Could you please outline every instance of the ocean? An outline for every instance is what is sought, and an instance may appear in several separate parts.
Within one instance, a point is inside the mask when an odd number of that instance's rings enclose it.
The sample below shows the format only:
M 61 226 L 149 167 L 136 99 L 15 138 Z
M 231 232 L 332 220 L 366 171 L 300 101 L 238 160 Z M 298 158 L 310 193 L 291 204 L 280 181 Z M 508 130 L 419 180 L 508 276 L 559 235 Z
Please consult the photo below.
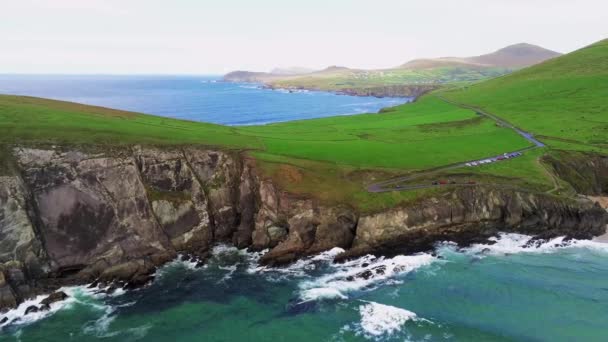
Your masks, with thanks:
M 4 327 L 0 339 L 4 341 L 491 341 L 605 341 L 608 318 L 608 245 L 591 241 L 573 241 L 566 243 L 560 238 L 525 248 L 530 237 L 514 234 L 503 234 L 492 244 L 481 244 L 462 249 L 447 243 L 438 244 L 434 252 L 388 258 L 368 256 L 340 264 L 330 262 L 340 250 L 336 249 L 297 262 L 287 267 L 275 269 L 259 266 L 258 260 L 262 253 L 253 253 L 226 246 L 216 246 L 209 262 L 198 269 L 193 262 L 177 260 L 159 269 L 154 282 L 138 290 L 101 294 L 97 288 L 75 287 L 62 289 L 72 297 L 64 302 L 53 304 L 51 311 L 21 316 L 26 307 L 41 297 L 7 313 L 15 322 Z
M 80 76 L 52 75 L 0 75 L 0 94 L 27 95 L 81 103 L 182 119 L 228 125 L 252 125 L 331 116 L 378 112 L 382 108 L 410 102 L 412 98 L 385 98 L 349 96 L 317 91 L 294 91 L 265 89 L 255 84 L 239 84 L 220 82 L 217 76 L 115 76 L 93 75 Z
M 144 288 L 107 294 L 102 289 L 83 286 L 61 289 L 70 295 L 66 301 L 53 304 L 50 311 L 23 315 L 26 308 L 43 298 L 35 298 L 0 316 L 9 318 L 0 328 L 0 341 L 290 341 L 608 341 L 608 244 L 591 241 L 563 241 L 562 237 L 528 247 L 529 236 L 504 233 L 491 244 L 481 244 L 462 249 L 446 241 L 427 253 L 387 258 L 367 256 L 337 265 L 331 261 L 341 250 L 335 249 L 282 268 L 266 268 L 257 264 L 261 254 L 226 246 L 216 246 L 208 263 L 198 269 L 195 263 L 179 259 L 159 269 L 153 282 Z M 380 108 L 405 102 L 410 99 L 361 98 L 316 92 L 291 93 L 261 89 L 255 85 L 220 83 L 210 77 L 31 76 L 0 76 L 0 92 L 47 97 L 167 116 L 233 125 L 258 124 L 288 120 L 376 111 Z

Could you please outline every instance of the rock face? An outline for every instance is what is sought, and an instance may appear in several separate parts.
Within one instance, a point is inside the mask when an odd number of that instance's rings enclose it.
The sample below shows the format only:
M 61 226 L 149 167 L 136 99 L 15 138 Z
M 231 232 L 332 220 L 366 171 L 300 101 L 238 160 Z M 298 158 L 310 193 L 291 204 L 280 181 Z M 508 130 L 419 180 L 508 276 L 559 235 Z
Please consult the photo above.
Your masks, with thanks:
M 213 239 L 212 223 L 208 211 L 209 204 L 205 190 L 192 170 L 184 155 L 183 151 L 166 151 L 158 149 L 150 149 L 136 148 L 134 153 L 138 169 L 141 175 L 141 179 L 148 192 L 148 199 L 157 221 L 167 235 L 176 251 L 189 251 L 195 253 L 205 252 L 209 247 Z
M 570 184 L 577 193 L 597 196 L 608 193 L 608 157 L 589 153 L 573 152 L 560 152 L 555 155 L 546 156 L 544 160 L 551 165 L 555 173 L 562 179 Z
M 467 243 L 481 241 L 502 231 L 514 232 L 548 238 L 561 235 L 585 239 L 603 234 L 606 230 L 606 212 L 600 207 L 587 203 L 581 204 L 568 200 L 554 198 L 543 195 L 507 190 L 495 190 L 480 188 L 461 188 L 442 197 L 428 199 L 416 205 L 405 208 L 398 208 L 385 212 L 361 217 L 357 229 L 357 234 L 351 250 L 343 257 L 360 255 L 372 252 L 393 253 L 413 253 L 428 249 L 437 241 L 454 241 L 460 243 Z
M 221 242 L 259 250 L 269 249 L 260 262 L 272 265 L 284 264 L 301 257 L 337 247 L 346 249 L 345 257 L 369 253 L 413 252 L 426 249 L 439 240 L 452 240 L 465 243 L 485 238 L 501 230 L 534 234 L 544 236 L 567 235 L 586 238 L 603 233 L 608 219 L 605 211 L 593 205 L 522 192 L 476 188 L 459 189 L 445 195 L 425 199 L 417 205 L 364 215 L 345 205 L 325 205 L 311 199 L 283 192 L 256 172 L 255 162 L 236 153 L 207 149 L 134 147 L 127 149 L 99 152 L 53 149 L 16 148 L 13 152 L 20 174 L 0 176 L 0 309 L 13 307 L 24 300 L 38 294 L 52 292 L 62 285 L 95 281 L 108 282 L 116 279 L 134 287 L 147 282 L 155 268 L 182 252 L 204 257 L 214 243 Z

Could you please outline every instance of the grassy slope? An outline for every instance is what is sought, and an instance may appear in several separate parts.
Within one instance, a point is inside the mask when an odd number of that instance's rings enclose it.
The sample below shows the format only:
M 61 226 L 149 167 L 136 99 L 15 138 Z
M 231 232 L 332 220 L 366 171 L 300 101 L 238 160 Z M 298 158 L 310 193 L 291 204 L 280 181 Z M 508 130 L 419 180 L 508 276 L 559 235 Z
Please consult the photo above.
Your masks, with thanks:
M 535 134 L 553 148 L 602 152 L 608 152 L 608 79 L 608 39 L 597 43 L 572 53 L 520 71 L 513 74 L 449 92 L 445 96 L 459 102 L 479 107 L 496 114 L 516 125 Z
M 417 103 L 394 108 L 392 112 L 379 115 L 374 114 L 299 121 L 265 126 L 233 127 L 191 122 L 56 101 L 14 96 L 0 96 L 0 128 L 3 133 L 0 139 L 5 143 L 31 142 L 40 143 L 101 144 L 196 144 L 255 150 L 265 154 L 330 162 L 354 167 L 416 169 L 436 166 L 465 159 L 471 159 L 507 150 L 512 150 L 527 146 L 526 142 L 508 129 L 497 127 L 489 120 L 477 118 L 473 112 L 457 108 L 432 97 L 426 97 Z
M 356 167 L 413 170 L 429 168 L 527 147 L 528 143 L 509 129 L 498 127 L 490 120 L 478 117 L 471 111 L 457 108 L 431 96 L 421 98 L 416 104 L 400 106 L 388 113 L 337 117 L 292 122 L 263 126 L 246 127 L 238 129 L 241 134 L 248 133 L 263 141 L 266 153 L 303 159 L 324 161 Z
M 458 108 L 431 96 L 424 97 L 415 103 L 393 108 L 382 114 L 334 117 L 261 126 L 233 127 L 191 122 L 63 102 L 26 97 L 0 96 L 0 145 L 25 144 L 117 145 L 140 144 L 173 145 L 202 145 L 251 150 L 263 170 L 290 191 L 310 194 L 326 201 L 349 203 L 364 210 L 382 208 L 415 199 L 419 193 L 368 194 L 362 185 L 398 174 L 517 149 L 527 146 L 527 142 L 508 129 L 497 127 L 493 122 L 479 117 L 471 111 Z
M 23 142 L 32 143 L 104 144 L 199 144 L 237 148 L 261 148 L 261 144 L 255 138 L 240 135 L 235 129 L 229 127 L 204 123 L 199 123 L 115 110 L 66 102 L 27 97 L 0 95 L 0 144 L 11 144 Z

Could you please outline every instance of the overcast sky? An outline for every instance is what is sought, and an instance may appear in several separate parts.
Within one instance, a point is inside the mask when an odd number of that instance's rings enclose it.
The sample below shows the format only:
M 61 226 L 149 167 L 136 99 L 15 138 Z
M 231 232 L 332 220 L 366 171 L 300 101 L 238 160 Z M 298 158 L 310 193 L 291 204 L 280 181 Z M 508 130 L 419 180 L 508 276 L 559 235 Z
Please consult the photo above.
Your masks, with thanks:
M 300 66 L 318 68 L 335 65 L 363 68 L 378 68 L 395 66 L 418 57 L 463 56 L 483 54 L 513 43 L 528 42 L 561 52 L 567 52 L 608 37 L 608 0 L 290 0 L 0 0 L 0 73 L 109 73 L 130 74 L 139 73 L 190 74 L 221 73 L 236 69 L 267 70 L 279 66 Z

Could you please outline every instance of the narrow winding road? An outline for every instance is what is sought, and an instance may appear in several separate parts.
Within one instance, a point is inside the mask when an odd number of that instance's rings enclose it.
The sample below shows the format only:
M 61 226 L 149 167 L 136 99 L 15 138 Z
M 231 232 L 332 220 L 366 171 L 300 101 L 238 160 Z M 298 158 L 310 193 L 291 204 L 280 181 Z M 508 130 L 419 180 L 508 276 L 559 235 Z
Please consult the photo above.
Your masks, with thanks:
M 399 177 L 372 184 L 367 187 L 367 191 L 374 193 L 397 191 L 403 191 L 430 188 L 437 187 L 438 185 L 429 184 L 407 185 L 398 185 L 401 183 L 409 181 L 428 175 L 444 171 L 466 167 L 468 163 L 477 162 L 481 160 L 497 158 L 502 155 L 498 155 L 480 159 L 465 161 L 459 163 L 451 164 L 431 169 L 408 176 Z M 524 149 L 508 152 L 506 154 L 518 153 L 522 153 L 539 148 L 545 147 L 545 144 L 534 138 L 532 134 L 524 131 L 518 128 L 506 121 L 494 115 L 477 108 L 470 106 L 453 102 L 440 96 L 436 95 L 441 100 L 450 104 L 473 111 L 480 116 L 484 116 L 496 122 L 500 125 L 511 129 L 534 145 Z M 455 183 L 457 184 L 448 184 L 452 186 L 473 186 L 470 184 Z

